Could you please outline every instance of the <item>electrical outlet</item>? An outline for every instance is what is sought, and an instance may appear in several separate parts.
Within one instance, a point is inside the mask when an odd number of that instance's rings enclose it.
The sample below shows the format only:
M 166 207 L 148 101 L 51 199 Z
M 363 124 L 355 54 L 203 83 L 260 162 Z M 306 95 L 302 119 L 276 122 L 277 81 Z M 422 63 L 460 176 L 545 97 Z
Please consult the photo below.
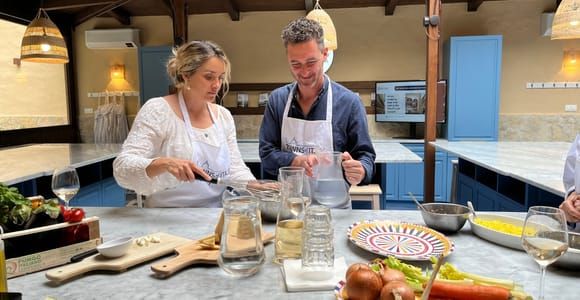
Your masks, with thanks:
M 568 112 L 576 112 L 577 110 L 577 105 L 575 104 L 569 104 L 565 105 L 565 111 Z
M 376 100 L 376 96 L 375 92 L 371 92 L 370 98 L 372 99 L 370 100 Z
M 533 87 L 533 83 L 528 82 L 527 84 L 526 82 L 526 88 L 528 89 L 532 89 Z
M 564 82 L 555 82 L 554 85 L 555 88 L 564 88 L 566 87 L 566 83 Z
M 84 108 L 84 113 L 87 114 L 92 114 L 93 112 L 93 108 Z

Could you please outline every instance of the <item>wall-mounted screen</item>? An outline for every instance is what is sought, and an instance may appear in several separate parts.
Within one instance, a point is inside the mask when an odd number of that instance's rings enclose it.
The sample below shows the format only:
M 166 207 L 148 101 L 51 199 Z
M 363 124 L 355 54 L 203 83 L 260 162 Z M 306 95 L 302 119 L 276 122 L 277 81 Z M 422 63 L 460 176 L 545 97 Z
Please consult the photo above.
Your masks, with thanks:
M 423 79 L 413 81 L 389 81 L 376 83 L 375 116 L 376 122 L 400 122 L 421 123 L 425 122 L 426 102 L 426 83 Z M 437 108 L 437 114 L 436 118 L 438 123 L 445 123 L 446 108 L 445 106 L 446 100 L 446 81 L 441 79 L 438 83 Z

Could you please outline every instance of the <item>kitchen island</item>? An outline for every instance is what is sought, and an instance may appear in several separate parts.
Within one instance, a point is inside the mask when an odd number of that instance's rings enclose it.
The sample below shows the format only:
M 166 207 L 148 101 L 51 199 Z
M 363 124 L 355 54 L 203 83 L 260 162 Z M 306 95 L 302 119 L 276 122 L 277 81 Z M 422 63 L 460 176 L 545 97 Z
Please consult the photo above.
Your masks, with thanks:
M 132 268 L 122 273 L 100 272 L 89 273 L 59 285 L 48 282 L 43 271 L 7 280 L 9 291 L 23 292 L 23 299 L 45 299 L 49 296 L 58 299 L 257 299 L 334 299 L 333 291 L 287 293 L 279 266 L 273 263 L 274 246 L 270 244 L 265 247 L 266 260 L 259 273 L 252 277 L 237 279 L 229 277 L 216 266 L 192 266 L 165 279 L 159 279 L 153 276 L 150 265 L 168 258 L 161 258 Z M 150 209 L 128 208 L 87 208 L 88 216 L 98 215 L 101 220 L 101 234 L 104 241 L 123 236 L 139 237 L 160 231 L 188 238 L 197 239 L 213 232 L 220 209 Z M 465 271 L 493 277 L 513 279 L 524 287 L 525 291 L 537 297 L 539 282 L 539 269 L 537 263 L 524 252 L 492 244 L 473 235 L 468 223 L 459 233 L 447 235 L 455 244 L 455 251 L 448 257 L 448 261 Z M 361 249 L 349 242 L 346 234 L 348 226 L 357 221 L 368 219 L 393 220 L 424 224 L 418 211 L 395 211 L 333 210 L 335 237 L 335 257 L 345 257 L 347 264 L 372 260 L 376 255 Z M 577 299 L 577 284 L 580 277 L 580 271 L 569 271 L 548 267 L 545 287 L 546 299 Z M 274 224 L 265 224 L 266 231 L 274 231 Z M 522 213 L 506 213 L 512 215 L 523 217 Z
M 525 211 L 530 205 L 544 205 L 557 206 L 563 199 L 565 191 L 562 181 L 563 172 L 566 155 L 571 143 L 559 142 L 486 142 L 464 141 L 458 142 L 438 141 L 431 143 L 436 147 L 455 155 L 459 158 L 457 199 L 462 202 L 469 200 L 475 201 L 481 210 L 514 210 Z

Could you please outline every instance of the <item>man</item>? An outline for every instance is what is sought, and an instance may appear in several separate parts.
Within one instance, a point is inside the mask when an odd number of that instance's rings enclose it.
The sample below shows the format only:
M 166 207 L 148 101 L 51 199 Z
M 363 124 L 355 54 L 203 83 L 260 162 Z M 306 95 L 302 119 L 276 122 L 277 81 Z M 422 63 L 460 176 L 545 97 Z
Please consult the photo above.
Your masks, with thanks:
M 317 163 L 315 153 L 331 151 L 342 151 L 342 166 L 346 180 L 350 185 L 369 184 L 374 173 L 374 161 L 376 155 L 369 136 L 365 110 L 358 96 L 346 88 L 330 80 L 323 72 L 323 64 L 328 54 L 328 49 L 324 47 L 322 27 L 315 21 L 304 18 L 300 18 L 287 25 L 282 32 L 283 39 L 291 72 L 296 82 L 274 90 L 271 94 L 260 130 L 260 155 L 265 177 L 275 179 L 279 168 L 287 166 L 305 167 L 306 175 L 312 176 L 312 169 Z
M 560 206 L 560 207 L 565 213 L 568 222 L 572 230 L 573 229 L 580 230 L 580 226 L 576 223 L 580 221 L 580 194 L 578 190 L 578 183 L 580 180 L 579 170 L 577 168 L 577 162 L 580 158 L 580 133 L 572 144 L 567 156 L 564 171 L 563 180 L 566 191 L 566 197 Z

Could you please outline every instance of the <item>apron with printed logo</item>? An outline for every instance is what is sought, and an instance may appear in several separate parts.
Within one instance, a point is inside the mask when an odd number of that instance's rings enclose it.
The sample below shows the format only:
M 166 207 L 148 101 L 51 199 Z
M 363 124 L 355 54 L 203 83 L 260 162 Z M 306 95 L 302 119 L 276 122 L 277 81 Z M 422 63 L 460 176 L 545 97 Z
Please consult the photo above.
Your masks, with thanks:
M 191 159 L 197 166 L 201 168 L 212 178 L 220 178 L 225 177 L 229 174 L 230 162 L 229 150 L 224 132 L 218 126 L 217 120 L 208 104 L 207 108 L 212 119 L 213 126 L 201 132 L 194 130 L 191 124 L 188 112 L 182 94 L 178 93 L 180 107 L 189 137 L 192 144 L 193 153 Z M 195 180 L 183 183 L 174 188 L 156 193 L 148 197 L 146 203 L 146 207 L 221 207 L 221 195 L 225 187 Z
M 296 84 L 292 87 L 287 99 L 282 120 L 281 137 L 281 147 L 283 151 L 291 152 L 297 155 L 303 155 L 314 154 L 320 152 L 329 152 L 334 151 L 332 123 L 332 113 L 333 101 L 331 80 L 326 76 L 328 80 L 328 90 L 326 102 L 326 119 L 312 121 L 289 117 L 288 116 L 293 97 L 293 92 L 296 88 Z M 305 188 L 309 189 L 308 194 L 318 189 L 318 182 L 310 177 Z M 350 208 L 351 204 L 349 198 L 346 204 L 342 203 L 336 206 L 342 208 Z M 313 204 L 319 204 L 312 200 Z

